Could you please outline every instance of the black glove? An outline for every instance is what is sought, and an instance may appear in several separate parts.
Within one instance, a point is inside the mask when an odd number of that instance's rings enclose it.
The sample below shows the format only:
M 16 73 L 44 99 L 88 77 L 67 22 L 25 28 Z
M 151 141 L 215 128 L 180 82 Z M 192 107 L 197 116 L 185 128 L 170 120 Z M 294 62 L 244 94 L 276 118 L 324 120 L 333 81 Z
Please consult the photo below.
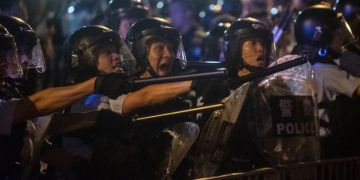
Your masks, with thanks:
M 129 82 L 129 78 L 127 75 L 115 73 L 111 73 L 113 74 L 99 75 L 97 76 L 94 89 L 95 93 L 97 93 L 105 95 L 111 98 L 112 99 L 114 99 L 123 94 L 130 92 L 132 88 L 131 89 L 131 85 Z

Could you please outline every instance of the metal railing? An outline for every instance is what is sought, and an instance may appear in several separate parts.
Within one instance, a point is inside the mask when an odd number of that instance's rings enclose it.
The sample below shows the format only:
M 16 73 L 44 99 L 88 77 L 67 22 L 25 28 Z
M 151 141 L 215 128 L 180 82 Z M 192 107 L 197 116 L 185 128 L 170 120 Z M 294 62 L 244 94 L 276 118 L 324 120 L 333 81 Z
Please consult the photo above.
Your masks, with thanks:
M 200 178 L 197 180 L 227 180 L 231 179 L 242 180 L 360 180 L 360 157 L 351 157 L 347 158 L 335 159 L 328 160 L 324 160 L 313 162 L 299 163 L 299 164 L 276 167 L 277 168 L 261 168 L 246 172 L 234 173 L 227 174 L 223 175 L 210 177 Z

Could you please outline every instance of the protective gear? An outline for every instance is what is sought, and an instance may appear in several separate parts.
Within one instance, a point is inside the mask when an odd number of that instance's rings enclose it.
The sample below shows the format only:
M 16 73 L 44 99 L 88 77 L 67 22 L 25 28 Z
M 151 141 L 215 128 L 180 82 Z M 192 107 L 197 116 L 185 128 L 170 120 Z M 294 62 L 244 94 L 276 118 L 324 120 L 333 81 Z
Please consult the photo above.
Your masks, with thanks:
M 354 37 L 350 28 L 341 13 L 337 13 L 328 7 L 323 5 L 316 5 L 302 11 L 298 16 L 296 20 L 294 25 L 295 29 L 295 36 L 297 44 L 297 48 L 296 46 L 294 52 L 308 55 L 310 59 L 317 59 L 330 55 L 334 58 L 339 57 L 339 53 L 336 53 L 335 51 L 328 47 L 332 42 L 335 31 L 340 29 L 342 34 L 341 37 L 343 37 L 344 41 L 343 45 L 346 45 L 350 43 L 354 42 Z
M 146 18 L 148 16 L 149 12 L 148 8 L 146 7 L 140 2 L 133 0 L 111 0 L 109 3 L 109 15 L 108 20 L 109 26 L 113 29 L 118 29 L 120 23 L 123 18 L 140 19 Z
M 39 39 L 34 30 L 26 22 L 19 18 L 12 16 L 0 15 L 0 23 L 14 36 L 18 50 L 18 54 L 22 65 L 27 65 L 22 67 L 28 69 L 32 68 L 36 69 L 37 72 L 42 73 L 46 70 L 46 66 L 42 49 L 40 43 Z
M 224 52 L 225 54 L 224 43 L 224 38 L 223 40 L 225 30 L 227 30 L 235 20 L 235 17 L 228 15 L 220 17 L 219 18 L 214 24 L 205 40 L 204 45 L 204 51 L 205 55 L 204 59 L 206 60 L 210 60 L 225 61 Z
M 18 58 L 17 53 L 17 49 L 14 37 L 9 33 L 5 27 L 0 24 L 0 69 L 1 67 L 0 72 L 1 79 L 6 77 L 7 76 L 17 78 L 22 77 L 23 74 L 19 59 Z
M 126 45 L 116 32 L 104 26 L 95 25 L 93 26 L 88 26 L 81 28 L 73 33 L 70 37 L 68 41 L 65 45 L 65 51 L 64 55 L 66 59 L 70 65 L 70 82 L 75 83 L 81 82 L 95 76 L 99 73 L 97 69 L 98 61 L 99 51 L 108 48 L 115 48 L 120 57 L 119 62 L 115 66 L 121 69 L 123 73 L 127 74 L 131 74 L 135 71 L 137 71 L 137 66 L 136 62 L 134 58 L 128 49 Z
M 149 43 L 154 40 L 167 40 L 174 46 L 173 50 L 176 55 L 176 58 L 180 64 L 181 68 L 185 69 L 186 65 L 186 57 L 184 49 L 182 43 L 182 38 L 180 32 L 173 27 L 167 20 L 160 18 L 147 18 L 138 21 L 138 22 L 132 25 L 128 33 L 126 38 L 126 42 L 128 46 L 138 62 L 140 66 L 140 72 L 148 71 L 153 77 L 157 76 L 156 72 L 152 69 L 149 63 L 147 58 L 148 50 Z
M 258 148 L 261 150 L 263 155 L 273 164 L 279 165 L 288 164 L 293 164 L 301 162 L 315 161 L 319 160 L 320 150 L 318 134 L 319 130 L 316 94 L 317 91 L 311 64 L 307 63 L 274 74 L 269 76 L 257 85 L 253 95 L 254 109 L 261 109 L 262 113 L 257 113 L 251 121 Z M 296 55 L 287 55 L 275 61 L 270 66 L 276 65 L 293 60 L 301 56 Z
M 229 73 L 229 77 L 232 78 L 237 77 L 238 69 L 247 66 L 242 58 L 242 45 L 244 41 L 250 38 L 258 38 L 262 40 L 264 44 L 266 51 L 266 60 L 268 65 L 270 59 L 270 55 L 274 52 L 273 36 L 270 30 L 263 24 L 259 21 L 255 19 L 251 18 L 247 18 L 243 19 L 239 19 L 233 23 L 229 29 L 225 31 L 224 39 L 225 41 L 225 56 L 226 66 Z
M 128 80 L 128 76 L 122 74 L 118 74 L 115 73 L 111 74 L 101 75 L 97 76 L 95 83 L 94 92 L 97 93 L 105 95 L 113 99 L 114 99 L 123 94 L 127 93 L 131 91 L 132 87 Z

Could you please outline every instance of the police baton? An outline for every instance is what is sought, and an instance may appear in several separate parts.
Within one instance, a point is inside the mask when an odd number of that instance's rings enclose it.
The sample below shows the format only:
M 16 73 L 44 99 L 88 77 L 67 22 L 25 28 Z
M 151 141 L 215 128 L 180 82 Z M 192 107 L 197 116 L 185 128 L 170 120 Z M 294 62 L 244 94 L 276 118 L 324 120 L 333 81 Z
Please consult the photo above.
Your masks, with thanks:
M 201 112 L 211 111 L 224 108 L 224 104 L 222 103 L 218 103 L 214 104 L 208 105 L 185 109 L 159 114 L 144 116 L 136 116 L 132 117 L 132 120 L 138 122 L 149 120 L 157 119 L 160 118 L 164 118 L 181 115 L 193 114 Z
M 202 79 L 217 78 L 226 78 L 227 72 L 224 70 L 220 70 L 218 71 L 199 73 L 189 74 L 173 76 L 163 77 L 144 79 L 135 79 L 131 80 L 131 84 L 140 86 L 143 85 L 147 85 L 163 83 L 176 82 L 182 81 Z M 240 85 L 246 82 L 254 81 L 255 80 L 284 70 L 303 64 L 307 62 L 307 57 L 303 56 L 293 60 L 276 65 L 263 70 L 256 71 L 235 80 L 235 85 Z
M 249 74 L 245 76 L 236 79 L 234 84 L 235 86 L 239 86 L 247 82 L 253 81 L 259 78 L 261 78 L 269 75 L 274 74 L 287 69 L 300 65 L 304 64 L 308 61 L 306 57 L 304 56 L 300 56 L 302 57 L 296 58 L 293 60 L 276 65 L 263 70 L 256 71 Z
M 307 62 L 307 59 L 304 55 L 291 61 L 280 64 L 266 69 L 255 72 L 245 76 L 239 78 L 239 80 L 235 83 L 238 85 L 264 77 L 284 70 L 303 64 Z M 145 116 L 138 116 L 132 117 L 133 121 L 139 122 L 161 118 L 164 118 L 174 116 L 190 114 L 193 114 L 201 112 L 210 111 L 224 108 L 224 103 L 218 103 L 214 104 L 208 105 L 191 108 L 183 109 L 165 113 Z M 170 82 L 178 81 L 191 80 L 196 78 L 200 78 L 219 77 L 223 76 L 224 71 L 218 71 L 220 72 L 206 73 L 201 73 L 188 75 L 169 77 L 171 81 Z M 153 84 L 154 82 L 159 83 L 169 82 L 169 79 L 165 78 L 155 78 L 153 79 L 147 79 L 145 83 Z

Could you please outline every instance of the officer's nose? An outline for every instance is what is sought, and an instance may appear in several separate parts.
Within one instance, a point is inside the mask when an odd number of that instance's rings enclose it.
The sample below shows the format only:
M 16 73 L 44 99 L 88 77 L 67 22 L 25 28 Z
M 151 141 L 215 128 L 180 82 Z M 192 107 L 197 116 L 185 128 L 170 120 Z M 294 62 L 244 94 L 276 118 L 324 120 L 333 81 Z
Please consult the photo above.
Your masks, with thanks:
M 172 50 L 169 46 L 165 46 L 164 48 L 163 55 L 165 57 L 173 57 L 173 53 L 174 54 Z

